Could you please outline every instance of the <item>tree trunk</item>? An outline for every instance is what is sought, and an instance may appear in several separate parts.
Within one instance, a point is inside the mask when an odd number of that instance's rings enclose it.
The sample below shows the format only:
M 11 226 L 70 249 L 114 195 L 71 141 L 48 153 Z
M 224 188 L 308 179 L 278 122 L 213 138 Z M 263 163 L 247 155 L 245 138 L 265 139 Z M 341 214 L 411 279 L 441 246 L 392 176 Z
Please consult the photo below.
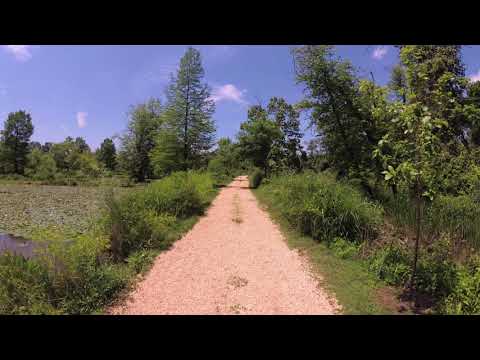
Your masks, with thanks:
M 15 174 L 19 174 L 18 157 L 18 146 L 17 139 L 15 139 L 14 146 L 14 157 L 13 155 L 14 161 L 14 172 Z
M 391 184 L 390 187 L 394 196 L 395 197 L 396 197 L 398 192 L 397 189 L 397 185 L 395 184 Z
M 184 134 L 184 170 L 187 171 L 188 169 L 188 157 L 189 153 L 188 144 L 188 124 L 189 120 L 190 92 L 190 64 L 189 64 L 187 76 L 187 84 L 186 105 L 185 113 Z
M 374 194 L 373 190 L 368 182 L 363 177 L 361 180 L 361 185 L 364 190 L 368 195 L 372 200 L 374 198 Z
M 415 218 L 416 216 L 415 223 L 416 221 L 415 228 L 416 234 L 415 241 L 414 254 L 414 258 L 412 266 L 412 273 L 410 283 L 410 289 L 413 293 L 415 290 L 415 284 L 417 268 L 418 255 L 419 247 L 421 239 L 421 231 L 422 209 L 422 201 L 419 184 L 417 183 L 416 187 L 415 202 Z

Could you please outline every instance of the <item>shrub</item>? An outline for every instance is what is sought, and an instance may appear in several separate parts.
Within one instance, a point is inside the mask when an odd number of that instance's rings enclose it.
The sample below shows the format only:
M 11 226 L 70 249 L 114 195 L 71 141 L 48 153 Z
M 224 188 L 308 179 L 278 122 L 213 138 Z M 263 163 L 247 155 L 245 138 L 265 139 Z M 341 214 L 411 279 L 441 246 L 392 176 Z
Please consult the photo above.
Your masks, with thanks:
M 427 251 L 421 254 L 418 261 L 417 268 L 416 284 L 419 291 L 430 296 L 435 299 L 440 299 L 451 293 L 454 288 L 457 281 L 457 272 L 456 265 L 453 261 L 450 253 L 451 245 L 451 239 L 447 236 L 443 236 L 436 240 L 431 247 L 427 248 Z
M 262 187 L 262 191 L 271 199 L 274 205 L 289 222 L 304 234 L 309 235 L 318 240 L 329 240 L 337 237 L 341 237 L 350 241 L 359 241 L 372 238 L 376 235 L 378 227 L 382 221 L 382 209 L 362 197 L 360 193 L 347 184 L 338 183 L 331 177 L 325 174 L 306 173 L 299 175 L 288 175 L 272 178 L 270 183 Z
M 56 165 L 52 155 L 48 153 L 45 153 L 37 149 L 33 149 L 27 157 L 27 167 L 25 170 L 26 175 L 34 179 L 34 180 L 49 181 L 53 180 L 57 171 Z
M 212 180 L 208 174 L 191 172 L 179 172 L 150 184 L 142 190 L 133 192 L 119 199 L 115 198 L 111 192 L 107 197 L 107 214 L 104 220 L 105 229 L 111 236 L 111 249 L 118 259 L 123 259 L 133 252 L 148 249 L 162 249 L 169 246 L 171 239 L 170 235 L 177 219 L 188 217 L 201 214 L 213 198 L 215 193 Z
M 476 315 L 480 314 L 480 259 L 476 258 L 465 266 L 461 266 L 457 272 L 458 280 L 454 289 L 450 295 L 445 300 L 441 307 L 441 312 L 447 314 L 453 314 Z
M 111 235 L 111 248 L 113 253 L 117 259 L 122 259 L 128 256 L 131 252 L 153 248 L 161 248 L 164 242 L 168 241 L 168 235 L 169 229 L 175 221 L 175 217 L 164 213 L 158 214 L 151 209 L 146 208 L 143 194 L 132 194 L 120 199 L 116 199 L 111 195 L 107 198 L 108 214 L 106 221 L 106 229 Z
M 369 260 L 369 269 L 380 279 L 389 285 L 402 285 L 406 284 L 410 277 L 411 273 L 411 268 L 409 255 L 405 249 L 397 245 L 393 245 L 381 248 L 372 255 Z
M 258 187 L 261 183 L 263 179 L 263 172 L 259 169 L 254 169 L 252 173 L 249 176 L 249 184 L 250 188 L 258 188 Z
M 105 235 L 91 233 L 73 236 L 67 243 L 64 239 L 66 234 L 55 232 L 50 232 L 46 241 L 47 246 L 37 254 L 35 261 L 39 262 L 45 269 L 47 275 L 46 290 L 54 307 L 70 314 L 85 314 L 93 312 L 108 303 L 112 297 L 126 285 L 128 277 L 122 271 L 123 269 L 112 264 L 106 259 L 101 260 L 108 247 L 108 239 Z
M 224 165 L 220 158 L 214 158 L 208 162 L 208 170 L 210 173 L 216 185 L 225 185 L 232 180 L 233 176 L 230 175 L 228 170 Z
M 0 255 L 0 314 L 52 314 L 56 313 L 54 307 L 50 304 L 47 292 L 45 291 L 47 283 L 47 274 L 44 267 L 35 261 L 29 261 L 20 256 L 12 255 L 7 253 Z
M 131 254 L 126 260 L 130 268 L 136 273 L 144 273 L 148 268 L 155 258 L 157 254 L 157 251 L 147 250 L 141 250 Z
M 188 172 L 177 172 L 163 179 L 157 181 L 146 187 L 144 191 L 140 196 L 143 196 L 146 208 L 151 209 L 158 213 L 167 213 L 171 215 L 183 218 L 193 215 L 202 213 L 204 209 L 212 199 L 215 192 L 213 188 L 213 182 L 210 176 L 206 173 Z
M 457 279 L 456 266 L 449 255 L 449 239 L 445 237 L 435 243 L 427 251 L 420 254 L 417 266 L 416 285 L 417 291 L 438 300 L 448 295 L 454 289 Z M 389 285 L 406 285 L 411 276 L 411 268 L 413 260 L 412 252 L 402 246 L 393 244 L 379 249 L 369 258 L 369 269 Z
M 340 237 L 336 237 L 329 243 L 329 247 L 333 252 L 335 255 L 343 259 L 355 257 L 358 253 L 358 246 Z
M 108 242 L 106 238 L 92 234 L 76 236 L 68 242 L 64 240 L 65 234 L 49 230 L 44 232 L 42 236 L 48 236 L 48 240 L 44 240 L 44 246 L 40 247 L 35 258 L 27 260 L 19 256 L 5 255 L 0 256 L 0 312 L 10 314 L 87 314 L 99 309 L 108 303 L 128 282 L 129 277 L 126 273 L 129 269 L 113 264 L 108 261 L 101 261 L 101 256 L 107 248 Z

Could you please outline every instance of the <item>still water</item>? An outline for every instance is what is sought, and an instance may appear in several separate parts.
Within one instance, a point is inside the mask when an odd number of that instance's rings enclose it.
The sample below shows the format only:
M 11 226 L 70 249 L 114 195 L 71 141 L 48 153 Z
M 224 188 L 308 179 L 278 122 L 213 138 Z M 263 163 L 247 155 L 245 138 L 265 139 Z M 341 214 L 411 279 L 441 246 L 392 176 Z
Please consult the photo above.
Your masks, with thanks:
M 37 245 L 33 241 L 25 239 L 21 237 L 5 234 L 0 233 L 0 254 L 8 251 L 14 254 L 23 256 L 25 258 L 31 258 L 34 254 L 34 250 Z

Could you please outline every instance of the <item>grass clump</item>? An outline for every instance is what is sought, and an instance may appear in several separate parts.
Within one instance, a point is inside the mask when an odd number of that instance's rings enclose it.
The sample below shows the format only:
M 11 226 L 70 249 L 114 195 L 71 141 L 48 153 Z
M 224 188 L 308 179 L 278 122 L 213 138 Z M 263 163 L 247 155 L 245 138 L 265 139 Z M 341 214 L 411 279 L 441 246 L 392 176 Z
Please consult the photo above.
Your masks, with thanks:
M 445 236 L 424 250 L 420 255 L 417 267 L 416 290 L 419 294 L 427 297 L 431 303 L 437 307 L 455 288 L 458 282 L 458 265 L 449 257 L 450 239 Z M 371 271 L 381 279 L 390 285 L 403 286 L 407 285 L 411 276 L 413 256 L 412 251 L 399 244 L 390 244 L 392 245 L 380 248 L 371 255 L 369 259 L 369 266 Z
M 96 311 L 110 302 L 114 295 L 127 285 L 129 278 L 128 269 L 112 262 L 102 257 L 108 248 L 108 239 L 103 236 L 91 234 L 78 235 L 66 242 L 65 235 L 57 230 L 43 230 L 43 235 L 48 235 L 48 239 L 41 242 L 35 257 L 27 260 L 19 256 L 4 254 L 0 256 L 0 312 L 6 314 L 87 314 Z
M 336 237 L 329 243 L 329 247 L 332 252 L 337 256 L 343 259 L 353 258 L 358 255 L 359 249 L 358 245 L 340 237 Z
M 273 178 L 268 184 L 262 187 L 260 190 L 271 195 L 273 204 L 280 209 L 284 217 L 288 219 L 291 224 L 304 234 L 311 236 L 315 239 L 328 241 L 336 237 L 340 237 L 354 242 L 374 238 L 382 221 L 382 212 L 381 208 L 369 202 L 361 196 L 361 194 L 349 185 L 335 182 L 333 178 L 323 174 L 319 175 L 312 173 L 306 173 L 298 175 L 287 175 Z
M 166 249 L 173 240 L 171 235 L 173 229 L 178 221 L 194 216 L 201 215 L 212 200 L 216 192 L 211 178 L 207 173 L 187 172 L 179 172 L 150 184 L 141 191 L 134 192 L 118 199 L 110 194 L 107 201 L 107 212 L 104 218 L 104 226 L 107 232 L 111 234 L 111 249 L 116 259 L 123 259 L 133 252 L 148 249 Z
M 259 187 L 262 181 L 264 176 L 262 171 L 259 169 L 254 169 L 252 173 L 250 174 L 248 178 L 249 180 L 249 187 L 255 189 Z
M 440 311 L 445 314 L 452 314 L 475 315 L 480 314 L 480 259 L 476 257 L 469 261 L 466 265 L 459 267 L 457 274 L 457 283 L 454 289 L 445 300 Z
M 472 247 L 478 250 L 480 247 L 480 223 L 478 220 L 480 217 L 480 202 L 474 196 L 466 195 L 460 195 L 456 196 L 448 195 L 438 195 L 433 201 L 426 202 L 423 212 L 422 225 L 423 237 L 429 242 L 437 241 L 440 237 L 447 233 L 456 246 Z M 402 192 L 394 196 L 390 194 L 384 196 L 381 200 L 389 216 L 399 228 L 408 228 L 413 229 L 415 222 L 415 209 L 413 201 L 406 193 Z

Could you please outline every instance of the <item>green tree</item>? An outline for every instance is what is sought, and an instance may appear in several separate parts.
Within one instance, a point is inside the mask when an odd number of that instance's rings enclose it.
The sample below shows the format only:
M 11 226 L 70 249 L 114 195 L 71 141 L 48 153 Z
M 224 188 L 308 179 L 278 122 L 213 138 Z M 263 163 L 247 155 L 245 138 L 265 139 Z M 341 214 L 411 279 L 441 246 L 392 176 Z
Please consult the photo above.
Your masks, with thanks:
M 282 132 L 282 137 L 276 147 L 277 158 L 282 158 L 286 168 L 300 170 L 302 165 L 301 158 L 303 150 L 301 144 L 301 140 L 303 135 L 300 130 L 300 114 L 295 108 L 295 107 L 289 104 L 282 98 L 273 97 L 268 104 L 267 111 L 279 127 Z
M 41 143 L 34 141 L 32 142 L 30 142 L 29 147 L 29 151 L 33 151 L 31 150 L 36 149 L 41 150 L 42 148 L 42 147 Z
M 274 148 L 274 144 L 282 138 L 282 133 L 278 125 L 273 121 L 268 119 L 267 112 L 260 106 L 252 106 L 248 112 L 248 120 L 242 123 L 240 129 L 238 136 L 239 145 L 243 156 L 252 161 L 253 165 L 261 168 L 264 170 L 265 176 L 268 176 L 270 167 L 269 160 L 271 159 L 272 151 Z
M 9 114 L 5 123 L 1 136 L 1 141 L 3 144 L 3 160 L 11 165 L 14 173 L 23 174 L 27 159 L 27 155 L 29 151 L 29 142 L 34 129 L 30 114 L 24 111 L 19 111 Z
M 224 184 L 232 178 L 238 175 L 242 172 L 245 171 L 248 166 L 242 159 L 239 145 L 233 142 L 228 138 L 221 138 L 218 142 L 218 147 L 208 165 L 208 170 L 211 172 L 217 183 Z
M 91 152 L 90 148 L 86 142 L 82 137 L 77 137 L 74 142 L 75 142 L 75 145 L 79 151 L 80 152 Z
M 3 142 L 4 141 L 0 141 L 0 174 L 5 174 L 12 173 L 13 171 L 13 167 L 11 163 L 9 162 L 8 155 L 6 148 Z
M 306 148 L 307 151 L 306 154 L 307 161 L 306 159 L 305 167 L 313 170 L 318 172 L 326 170 L 329 166 L 326 156 L 325 151 L 322 145 L 322 141 L 321 137 L 317 137 L 308 141 Z
M 406 81 L 412 98 L 408 102 L 418 102 L 429 108 L 434 118 L 441 118 L 448 122 L 448 126 L 437 130 L 441 140 L 452 154 L 458 153 L 458 142 L 467 147 L 468 143 L 465 135 L 466 131 L 470 126 L 468 117 L 465 116 L 464 106 L 464 98 L 468 81 L 465 77 L 465 67 L 461 58 L 461 46 L 455 45 L 404 45 L 400 51 L 400 59 L 405 71 Z
M 74 156 L 75 151 L 75 147 L 73 142 L 71 138 L 67 138 L 64 142 L 52 144 L 49 151 L 54 159 L 57 169 L 64 172 L 68 172 L 73 170 L 72 163 L 72 159 L 75 155 Z
M 215 127 L 212 116 L 215 109 L 215 105 L 210 95 L 210 90 L 208 85 L 202 82 L 204 75 L 204 71 L 201 62 L 201 57 L 199 51 L 189 47 L 184 56 L 182 57 L 178 71 L 175 76 L 172 76 L 171 83 L 167 89 L 168 109 L 168 120 L 172 128 L 170 134 L 174 132 L 177 134 L 179 143 L 181 143 L 183 150 L 181 161 L 184 169 L 192 168 L 198 162 L 198 158 L 205 154 L 214 145 Z
M 97 159 L 105 165 L 105 167 L 111 171 L 114 171 L 116 167 L 116 148 L 114 143 L 112 139 L 106 137 L 102 143 L 100 147 L 97 151 Z
M 129 121 L 127 131 L 121 138 L 121 148 L 119 154 L 118 161 L 121 168 L 137 181 L 142 182 L 153 176 L 153 168 L 150 161 L 150 153 L 155 145 L 155 139 L 162 124 L 162 113 L 163 109 L 159 100 L 152 99 L 147 102 L 136 106 L 132 108 L 129 114 Z
M 422 220 L 422 214 L 425 198 L 432 200 L 438 189 L 437 173 L 438 169 L 437 155 L 441 147 L 441 140 L 436 134 L 436 130 L 449 125 L 445 120 L 433 117 L 429 109 L 418 102 L 413 102 L 409 104 L 393 104 L 391 109 L 393 116 L 392 129 L 379 142 L 379 147 L 374 152 L 374 156 L 381 158 L 385 169 L 383 173 L 386 181 L 390 183 L 405 184 L 415 202 L 415 237 L 414 260 L 412 266 L 412 275 L 410 285 L 414 289 L 419 248 L 422 234 L 421 228 Z M 389 148 L 387 153 L 382 151 L 385 147 Z
M 470 82 L 467 88 L 467 95 L 464 101 L 465 105 L 464 109 L 465 115 L 469 120 L 471 125 L 469 136 L 470 142 L 475 146 L 480 146 L 480 81 Z
M 390 81 L 388 85 L 390 89 L 394 94 L 396 98 L 406 104 L 406 98 L 407 86 L 406 82 L 405 69 L 401 64 L 397 64 L 392 70 L 391 77 Z
M 184 167 L 181 159 L 183 159 L 184 149 L 183 145 L 179 140 L 178 134 L 175 129 L 167 128 L 163 128 L 155 138 L 155 145 L 150 154 L 150 159 L 153 167 L 154 175 L 157 177 L 164 177 L 172 172 L 182 170 Z
M 381 120 L 384 115 L 381 108 L 385 104 L 386 91 L 365 80 L 359 81 L 351 63 L 335 56 L 334 46 L 316 45 L 293 48 L 297 82 L 304 85 L 305 99 L 298 104 L 299 108 L 309 111 L 310 125 L 315 129 L 321 140 L 329 164 L 337 170 L 339 177 L 359 178 L 365 190 L 372 194 L 372 190 L 368 181 L 369 176 L 376 176 L 375 170 L 377 166 L 372 159 L 372 152 L 382 135 Z
M 27 155 L 27 166 L 25 170 L 25 174 L 30 177 L 34 178 L 36 180 L 53 180 L 57 171 L 55 160 L 53 158 L 52 154 L 44 152 L 37 148 L 35 148 Z
M 53 143 L 49 142 L 45 142 L 43 146 L 42 144 L 42 148 L 41 148 L 43 152 L 49 152 L 51 148 L 53 145 Z

